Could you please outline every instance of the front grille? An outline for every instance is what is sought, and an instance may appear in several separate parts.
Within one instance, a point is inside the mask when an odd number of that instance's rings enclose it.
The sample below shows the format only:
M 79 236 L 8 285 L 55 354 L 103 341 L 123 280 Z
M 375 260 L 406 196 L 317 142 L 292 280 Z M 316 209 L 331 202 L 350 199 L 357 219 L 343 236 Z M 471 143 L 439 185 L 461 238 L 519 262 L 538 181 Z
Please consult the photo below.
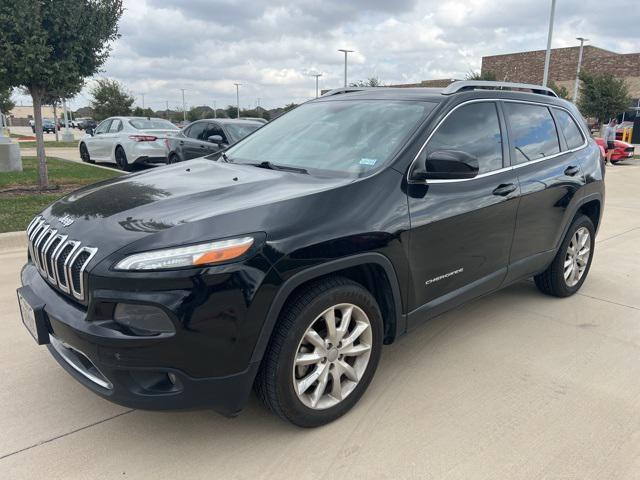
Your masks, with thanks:
M 38 216 L 32 220 L 27 229 L 28 243 L 29 252 L 33 262 L 36 266 L 43 278 L 63 292 L 72 296 L 79 300 L 86 301 L 85 277 L 84 270 L 97 251 L 96 248 L 84 246 L 78 241 L 68 239 L 67 235 L 60 234 L 57 230 L 52 228 L 42 217 Z

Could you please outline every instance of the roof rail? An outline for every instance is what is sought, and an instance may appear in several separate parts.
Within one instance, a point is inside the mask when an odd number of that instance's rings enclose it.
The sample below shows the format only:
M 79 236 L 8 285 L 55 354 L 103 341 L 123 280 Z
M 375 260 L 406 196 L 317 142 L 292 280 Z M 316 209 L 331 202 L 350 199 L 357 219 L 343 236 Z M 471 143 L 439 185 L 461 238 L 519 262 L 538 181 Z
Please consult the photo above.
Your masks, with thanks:
M 442 94 L 448 95 L 460 92 L 478 89 L 488 89 L 495 90 L 499 89 L 504 90 L 529 90 L 533 93 L 555 97 L 558 95 L 550 88 L 538 85 L 519 83 L 492 81 L 470 80 L 466 80 L 464 81 L 456 81 L 452 83 L 443 90 Z
M 361 91 L 373 88 L 380 88 L 378 87 L 343 87 L 339 88 L 333 89 L 327 92 L 320 96 L 325 97 L 339 94 L 343 94 Z

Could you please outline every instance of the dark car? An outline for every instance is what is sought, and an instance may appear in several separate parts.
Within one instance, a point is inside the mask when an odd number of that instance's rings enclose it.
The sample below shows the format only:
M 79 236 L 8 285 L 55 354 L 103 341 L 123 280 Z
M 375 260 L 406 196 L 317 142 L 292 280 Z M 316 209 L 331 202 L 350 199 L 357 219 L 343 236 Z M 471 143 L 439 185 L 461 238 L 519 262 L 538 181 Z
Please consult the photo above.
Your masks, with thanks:
M 43 133 L 55 133 L 56 125 L 53 119 L 42 119 L 42 127 Z M 35 133 L 35 126 L 33 126 L 32 129 Z
M 95 120 L 88 118 L 82 118 L 77 120 L 77 127 L 81 130 L 95 130 L 98 124 Z
M 588 275 L 604 200 L 603 166 L 598 145 L 590 137 L 577 109 L 546 88 L 519 84 L 459 81 L 444 89 L 340 89 L 297 107 L 223 152 L 189 162 L 109 180 L 74 192 L 46 208 L 28 227 L 29 252 L 18 294 L 24 323 L 39 344 L 44 344 L 65 370 L 92 391 L 118 404 L 147 409 L 211 407 L 227 415 L 237 415 L 246 404 L 253 387 L 264 404 L 282 418 L 304 427 L 320 426 L 343 415 L 361 398 L 373 378 L 383 348 L 421 323 L 461 304 L 531 276 L 542 293 L 566 298 L 579 290 Z
M 259 122 L 247 120 L 227 119 L 207 119 L 193 122 L 173 137 L 169 137 L 165 141 L 167 148 L 167 164 L 175 163 L 208 155 L 232 145 L 264 125 Z

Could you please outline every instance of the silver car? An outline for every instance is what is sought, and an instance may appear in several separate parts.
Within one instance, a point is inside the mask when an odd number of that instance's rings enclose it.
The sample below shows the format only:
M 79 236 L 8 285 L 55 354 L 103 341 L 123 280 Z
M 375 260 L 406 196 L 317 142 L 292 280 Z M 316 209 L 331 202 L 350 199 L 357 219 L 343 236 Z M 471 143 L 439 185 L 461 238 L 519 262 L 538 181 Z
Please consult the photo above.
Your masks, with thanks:
M 122 170 L 128 171 L 133 163 L 166 163 L 167 153 L 165 138 L 177 134 L 179 129 L 169 121 L 158 118 L 134 117 L 111 117 L 101 122 L 94 130 L 89 129 L 79 143 L 80 156 L 84 162 L 107 162 L 114 163 Z

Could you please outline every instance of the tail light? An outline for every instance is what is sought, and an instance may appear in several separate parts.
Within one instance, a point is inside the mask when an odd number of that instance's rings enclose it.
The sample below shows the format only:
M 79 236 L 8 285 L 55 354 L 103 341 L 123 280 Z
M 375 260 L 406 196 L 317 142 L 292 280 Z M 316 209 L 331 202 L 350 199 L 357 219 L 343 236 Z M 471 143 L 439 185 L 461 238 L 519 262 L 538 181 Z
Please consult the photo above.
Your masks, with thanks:
M 144 135 L 130 135 L 129 138 L 137 142 L 155 141 L 157 138 L 156 136 Z

